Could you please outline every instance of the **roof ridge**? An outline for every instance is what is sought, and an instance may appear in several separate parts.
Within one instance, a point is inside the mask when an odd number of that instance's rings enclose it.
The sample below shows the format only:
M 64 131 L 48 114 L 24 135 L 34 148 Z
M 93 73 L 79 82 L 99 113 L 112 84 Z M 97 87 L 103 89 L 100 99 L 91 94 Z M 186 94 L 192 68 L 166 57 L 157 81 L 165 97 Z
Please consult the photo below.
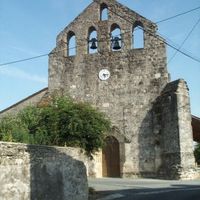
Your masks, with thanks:
M 48 87 L 46 87 L 36 92 L 31 95 L 29 95 L 29 96 L 25 98 L 10 106 L 0 111 L 0 115 L 1 114 L 14 107 L 22 103 L 23 102 L 24 102 L 29 99 L 32 98 L 32 97 L 37 95 L 45 91 L 46 90 L 48 90 Z

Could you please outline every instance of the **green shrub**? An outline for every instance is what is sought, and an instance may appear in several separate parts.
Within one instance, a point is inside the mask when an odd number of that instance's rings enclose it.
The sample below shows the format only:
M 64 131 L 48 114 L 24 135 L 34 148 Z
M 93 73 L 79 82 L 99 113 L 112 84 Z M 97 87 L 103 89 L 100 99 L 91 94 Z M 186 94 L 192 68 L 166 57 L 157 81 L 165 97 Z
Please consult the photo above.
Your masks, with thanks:
M 196 161 L 199 166 L 200 164 L 200 142 L 196 147 L 194 152 L 195 158 Z
M 15 116 L 8 116 L 3 118 L 0 122 L 0 140 L 4 141 L 15 142 L 19 142 L 32 144 L 65 146 L 80 147 L 82 148 L 90 155 L 96 151 L 103 146 L 103 142 L 107 132 L 110 130 L 110 121 L 106 118 L 104 114 L 91 107 L 90 105 L 83 103 L 77 103 L 73 102 L 70 98 L 64 97 L 55 97 L 48 105 L 41 107 L 27 107 L 21 111 Z

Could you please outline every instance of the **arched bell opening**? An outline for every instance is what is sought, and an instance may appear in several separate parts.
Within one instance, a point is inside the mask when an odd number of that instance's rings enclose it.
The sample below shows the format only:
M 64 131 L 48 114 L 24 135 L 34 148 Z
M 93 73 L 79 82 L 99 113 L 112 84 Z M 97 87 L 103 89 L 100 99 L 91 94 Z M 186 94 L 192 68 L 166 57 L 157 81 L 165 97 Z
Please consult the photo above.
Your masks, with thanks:
M 108 20 L 108 6 L 104 3 L 102 3 L 100 7 L 100 19 L 101 21 Z
M 143 25 L 142 23 L 137 21 L 137 22 L 134 23 L 132 35 L 132 48 L 135 49 L 144 48 L 144 30 Z
M 95 26 L 94 28 L 93 26 L 89 28 L 88 33 L 88 53 L 90 54 L 97 53 L 98 51 L 98 47 L 97 36 L 97 32 L 95 28 Z
M 111 34 L 111 50 L 113 51 L 117 51 L 121 50 L 122 46 L 122 43 L 121 30 L 119 25 L 114 23 L 115 24 L 112 24 L 110 32 Z
M 70 31 L 69 31 L 67 35 L 67 56 L 75 56 L 76 54 L 76 37 L 74 32 Z
M 102 176 L 105 177 L 120 177 L 120 148 L 118 140 L 115 137 L 111 136 L 107 136 L 105 140 L 105 145 L 102 151 Z

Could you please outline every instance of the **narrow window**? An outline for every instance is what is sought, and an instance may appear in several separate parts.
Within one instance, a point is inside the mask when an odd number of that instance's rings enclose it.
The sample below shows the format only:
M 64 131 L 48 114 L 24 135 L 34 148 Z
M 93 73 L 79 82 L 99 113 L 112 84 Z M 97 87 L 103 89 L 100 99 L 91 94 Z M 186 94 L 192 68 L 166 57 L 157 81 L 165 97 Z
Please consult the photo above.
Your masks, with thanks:
M 107 5 L 103 3 L 102 5 L 101 3 L 100 10 L 100 19 L 101 21 L 108 20 L 108 9 Z
M 112 51 L 117 51 L 121 49 L 122 48 L 122 44 L 121 31 L 120 27 L 116 24 L 113 24 L 111 27 L 111 47 Z
M 98 44 L 97 39 L 97 32 L 95 28 L 94 27 L 90 27 L 88 33 L 88 53 L 90 54 L 97 53 Z
M 133 49 L 144 48 L 144 32 L 142 23 L 138 22 L 136 22 L 133 28 L 133 33 L 132 38 L 133 36 L 132 47 Z
M 73 56 L 76 55 L 76 37 L 74 33 L 75 32 L 70 31 L 68 34 L 67 39 L 67 53 L 68 51 L 67 55 L 69 56 Z

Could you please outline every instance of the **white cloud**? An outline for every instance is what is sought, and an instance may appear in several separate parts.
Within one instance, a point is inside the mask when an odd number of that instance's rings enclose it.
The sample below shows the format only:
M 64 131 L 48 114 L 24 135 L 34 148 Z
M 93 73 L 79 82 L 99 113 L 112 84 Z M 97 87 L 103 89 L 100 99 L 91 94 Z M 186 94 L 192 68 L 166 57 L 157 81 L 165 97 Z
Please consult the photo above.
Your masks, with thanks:
M 10 77 L 17 78 L 25 80 L 33 81 L 41 83 L 47 84 L 47 78 L 45 77 L 40 76 L 35 74 L 31 74 L 24 71 L 20 69 L 14 68 L 2 68 L 1 70 L 0 68 L 0 73 L 1 75 L 5 75 Z

